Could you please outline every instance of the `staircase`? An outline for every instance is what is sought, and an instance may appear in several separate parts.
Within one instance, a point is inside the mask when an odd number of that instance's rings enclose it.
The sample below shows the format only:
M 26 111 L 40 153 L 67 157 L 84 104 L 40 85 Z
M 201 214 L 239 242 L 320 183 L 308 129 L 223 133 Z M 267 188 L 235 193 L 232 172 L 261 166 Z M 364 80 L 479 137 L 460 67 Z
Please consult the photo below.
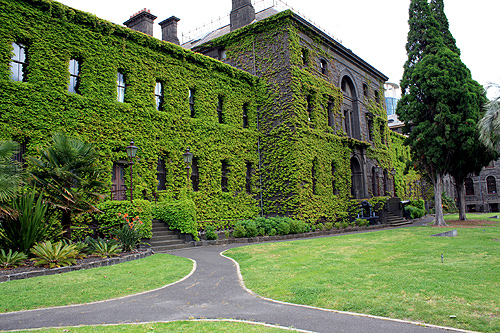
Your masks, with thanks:
M 183 248 L 187 248 L 193 245 L 185 242 L 181 235 L 179 231 L 170 230 L 167 224 L 162 221 L 158 220 L 152 220 L 152 233 L 153 235 L 151 239 L 146 239 L 145 242 L 151 245 L 151 249 L 155 252 L 164 252 Z
M 406 220 L 399 216 L 392 213 L 393 212 L 388 211 L 387 214 L 387 223 L 394 227 L 399 226 L 410 224 L 412 223 L 411 220 Z

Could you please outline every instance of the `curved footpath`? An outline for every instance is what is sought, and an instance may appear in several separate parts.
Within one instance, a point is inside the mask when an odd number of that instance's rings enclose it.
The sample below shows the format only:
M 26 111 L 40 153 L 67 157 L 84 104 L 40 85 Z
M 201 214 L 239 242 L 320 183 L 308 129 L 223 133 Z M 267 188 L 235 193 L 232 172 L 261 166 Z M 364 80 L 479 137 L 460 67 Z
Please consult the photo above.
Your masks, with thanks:
M 391 319 L 344 313 L 278 302 L 261 298 L 244 289 L 237 264 L 220 253 L 225 250 L 242 244 L 236 244 L 229 246 L 209 246 L 177 250 L 171 254 L 193 259 L 196 264 L 192 274 L 177 283 L 152 291 L 112 300 L 80 305 L 0 314 L 0 330 L 9 330 L 48 327 L 167 321 L 194 319 L 212 319 L 223 318 L 258 322 L 316 332 L 382 332 L 386 333 L 423 332 L 446 332 L 459 330 L 428 326 L 416 323 L 409 323 Z

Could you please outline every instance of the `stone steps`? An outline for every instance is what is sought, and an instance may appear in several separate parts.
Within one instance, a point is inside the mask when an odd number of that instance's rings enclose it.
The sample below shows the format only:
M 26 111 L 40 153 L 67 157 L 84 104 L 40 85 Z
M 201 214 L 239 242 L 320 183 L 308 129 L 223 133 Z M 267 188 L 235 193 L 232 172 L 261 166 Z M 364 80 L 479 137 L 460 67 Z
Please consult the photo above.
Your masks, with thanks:
M 154 252 L 167 252 L 173 250 L 184 248 L 192 247 L 192 244 L 186 243 L 184 239 L 182 239 L 179 231 L 170 230 L 167 224 L 159 220 L 153 220 L 152 225 L 152 238 L 144 241 L 149 244 L 151 248 Z
M 403 219 L 403 218 L 394 214 L 390 212 L 387 212 L 387 224 L 388 224 L 394 227 L 399 226 L 410 224 L 413 223 L 409 220 Z

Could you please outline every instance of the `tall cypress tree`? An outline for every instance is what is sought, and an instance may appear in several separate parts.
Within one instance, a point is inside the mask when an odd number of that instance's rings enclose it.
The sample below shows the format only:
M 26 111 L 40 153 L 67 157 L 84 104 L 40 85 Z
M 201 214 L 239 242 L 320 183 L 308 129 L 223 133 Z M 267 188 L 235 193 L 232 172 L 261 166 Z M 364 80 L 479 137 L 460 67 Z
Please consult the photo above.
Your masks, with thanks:
M 410 146 L 413 160 L 417 169 L 431 180 L 434 186 L 436 213 L 435 225 L 446 225 L 443 218 L 441 199 L 442 186 L 442 176 L 451 171 L 457 163 L 456 159 L 464 144 L 464 138 L 457 137 L 467 132 L 463 129 L 470 112 L 474 107 L 475 95 L 470 73 L 466 66 L 462 63 L 457 52 L 452 51 L 444 42 L 444 34 L 438 21 L 431 12 L 431 7 L 426 0 L 412 0 L 410 5 L 408 42 L 406 47 L 408 56 L 401 84 L 402 90 L 402 96 L 397 108 L 398 117 L 406 124 L 405 130 L 408 135 L 406 142 Z M 439 13 L 438 7 L 434 7 L 435 13 Z M 435 4 L 443 4 L 439 0 Z
M 455 143 L 457 147 L 453 154 L 452 162 L 450 167 L 449 174 L 454 178 L 457 195 L 459 211 L 459 220 L 466 220 L 465 197 L 465 180 L 469 174 L 480 172 L 482 168 L 490 163 L 492 159 L 496 158 L 496 153 L 488 151 L 484 144 L 479 141 L 479 131 L 477 125 L 484 112 L 483 106 L 487 101 L 486 95 L 483 87 L 477 82 L 473 80 L 469 71 L 467 68 L 468 78 L 465 94 L 462 101 L 462 109 L 456 110 L 462 113 L 462 123 L 453 133 Z M 449 30 L 449 24 L 445 13 L 443 0 L 431 0 L 430 5 L 431 13 L 438 23 L 438 29 L 445 45 L 460 57 L 460 51 L 453 36 Z

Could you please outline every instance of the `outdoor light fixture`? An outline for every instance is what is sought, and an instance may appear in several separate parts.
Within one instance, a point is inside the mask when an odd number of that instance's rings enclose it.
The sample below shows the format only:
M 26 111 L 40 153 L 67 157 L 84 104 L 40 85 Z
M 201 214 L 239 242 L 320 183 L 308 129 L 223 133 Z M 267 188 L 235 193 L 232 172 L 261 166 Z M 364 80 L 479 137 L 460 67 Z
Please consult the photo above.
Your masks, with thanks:
M 193 155 L 190 151 L 188 147 L 183 155 L 184 161 L 186 163 L 187 175 L 187 180 L 189 184 L 189 171 L 191 163 L 192 163 Z
M 134 161 L 133 161 L 137 154 L 138 149 L 139 148 L 134 145 L 133 139 L 128 147 L 126 147 L 126 150 L 127 156 L 130 160 L 129 164 L 130 166 L 130 197 L 131 203 L 133 200 L 133 172 L 132 167 L 134 163 Z

